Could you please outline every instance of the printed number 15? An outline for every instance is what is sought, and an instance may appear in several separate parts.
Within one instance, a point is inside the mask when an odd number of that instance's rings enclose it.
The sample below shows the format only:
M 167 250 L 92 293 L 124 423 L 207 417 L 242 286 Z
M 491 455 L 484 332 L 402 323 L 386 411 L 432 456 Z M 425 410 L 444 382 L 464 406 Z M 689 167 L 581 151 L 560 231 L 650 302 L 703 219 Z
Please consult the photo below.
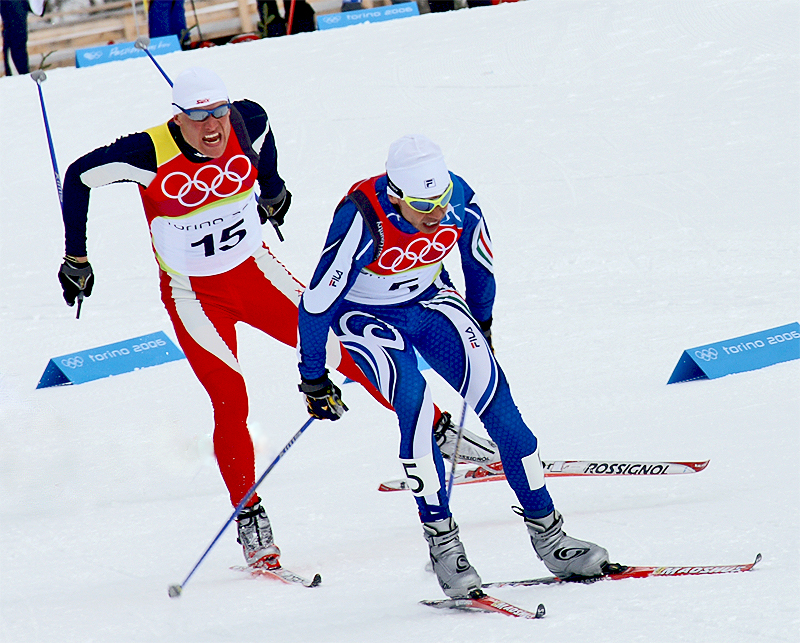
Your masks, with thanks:
M 219 245 L 220 251 L 226 251 L 231 249 L 237 245 L 246 235 L 246 230 L 235 230 L 245 222 L 243 218 L 231 226 L 222 230 L 220 237 L 219 243 L 224 245 Z M 192 247 L 204 246 L 204 253 L 207 258 L 215 254 L 215 247 L 213 234 L 208 234 L 200 240 L 191 244 Z M 232 243 L 227 243 L 234 240 L 236 240 Z

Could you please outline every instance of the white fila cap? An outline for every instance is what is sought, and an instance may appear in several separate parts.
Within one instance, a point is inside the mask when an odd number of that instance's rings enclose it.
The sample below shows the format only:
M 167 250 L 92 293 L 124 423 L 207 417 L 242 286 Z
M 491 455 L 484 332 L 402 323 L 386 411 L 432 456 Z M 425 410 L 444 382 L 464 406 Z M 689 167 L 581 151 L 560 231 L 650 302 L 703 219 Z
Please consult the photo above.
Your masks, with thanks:
M 400 197 L 407 196 L 423 198 L 430 198 L 438 196 L 445 192 L 451 180 L 442 152 L 439 146 L 423 135 L 407 135 L 390 144 L 386 166 L 386 170 L 389 181 L 388 192 L 393 196 Z
M 207 69 L 198 67 L 185 70 L 175 80 L 172 93 L 173 114 L 178 114 L 182 112 L 177 106 L 181 107 L 185 110 L 196 108 L 206 108 L 212 104 L 228 100 L 228 92 L 222 80 L 213 72 Z

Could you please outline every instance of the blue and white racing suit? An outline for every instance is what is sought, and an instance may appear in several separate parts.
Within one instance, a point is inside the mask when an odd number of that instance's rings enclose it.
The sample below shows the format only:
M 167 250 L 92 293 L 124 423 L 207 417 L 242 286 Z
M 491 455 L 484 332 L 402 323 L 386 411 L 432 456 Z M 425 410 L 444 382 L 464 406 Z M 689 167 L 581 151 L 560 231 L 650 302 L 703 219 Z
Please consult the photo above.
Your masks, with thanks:
M 399 455 L 418 505 L 422 522 L 441 520 L 450 516 L 446 494 L 444 462 L 432 436 L 434 408 L 428 384 L 419 370 L 414 348 L 468 403 L 479 416 L 489 435 L 497 443 L 506 477 L 528 517 L 542 517 L 553 511 L 553 504 L 545 484 L 535 436 L 525 424 L 511 396 L 507 381 L 476 321 L 491 319 L 495 290 L 490 237 L 472 188 L 459 176 L 450 173 L 455 187 L 444 218 L 434 234 L 421 233 L 403 219 L 388 200 L 386 174 L 357 183 L 335 211 L 324 249 L 312 279 L 302 297 L 299 315 L 299 371 L 305 379 L 317 379 L 325 373 L 325 345 L 330 327 L 347 348 L 362 371 L 394 407 L 399 419 L 401 438 Z M 466 300 L 455 290 L 443 266 L 443 258 L 458 245 L 466 287 Z

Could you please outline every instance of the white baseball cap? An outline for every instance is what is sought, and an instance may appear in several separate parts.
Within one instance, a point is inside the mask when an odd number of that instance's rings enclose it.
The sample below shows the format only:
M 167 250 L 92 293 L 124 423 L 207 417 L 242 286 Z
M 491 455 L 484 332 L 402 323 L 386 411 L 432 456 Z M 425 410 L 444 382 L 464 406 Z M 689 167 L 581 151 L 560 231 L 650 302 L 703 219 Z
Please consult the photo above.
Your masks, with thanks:
M 222 80 L 213 72 L 207 69 L 198 67 L 185 70 L 175 80 L 172 93 L 173 114 L 182 113 L 178 106 L 186 110 L 197 108 L 205 108 L 209 105 L 223 101 L 228 101 L 228 92 Z
M 397 197 L 407 196 L 423 198 L 431 198 L 441 195 L 447 188 L 451 180 L 441 149 L 433 141 L 422 135 L 406 135 L 390 144 L 386 167 L 387 175 L 389 179 L 388 192 Z

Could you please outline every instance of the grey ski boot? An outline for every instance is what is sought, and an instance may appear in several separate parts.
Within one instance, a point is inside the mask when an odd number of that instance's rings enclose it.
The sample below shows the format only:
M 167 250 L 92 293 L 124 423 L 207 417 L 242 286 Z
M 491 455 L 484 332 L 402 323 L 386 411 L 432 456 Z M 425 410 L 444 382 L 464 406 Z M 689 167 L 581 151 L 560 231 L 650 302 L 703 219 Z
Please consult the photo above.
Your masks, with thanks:
M 501 462 L 497 445 L 492 440 L 480 437 L 466 429 L 462 429 L 461 439 L 458 445 L 458 463 L 473 464 L 485 466 Z M 444 458 L 452 461 L 455 452 L 458 439 L 458 428 L 454 425 L 451 415 L 447 412 L 442 412 L 433 429 L 436 442 L 440 449 Z
M 429 546 L 431 562 L 441 588 L 448 597 L 459 598 L 482 593 L 480 576 L 470 564 L 466 556 L 464 548 L 459 538 L 459 528 L 452 517 L 442 521 L 423 523 L 424 536 Z
M 561 579 L 572 580 L 602 576 L 609 563 L 609 556 L 606 549 L 593 543 L 572 538 L 563 531 L 563 518 L 557 510 L 543 518 L 524 518 L 533 547 L 537 555 L 554 575 Z
M 245 559 L 248 565 L 255 567 L 275 568 L 280 567 L 280 550 L 274 543 L 271 525 L 265 511 L 259 502 L 254 505 L 241 511 L 237 518 L 238 536 L 237 540 L 242 546 Z

